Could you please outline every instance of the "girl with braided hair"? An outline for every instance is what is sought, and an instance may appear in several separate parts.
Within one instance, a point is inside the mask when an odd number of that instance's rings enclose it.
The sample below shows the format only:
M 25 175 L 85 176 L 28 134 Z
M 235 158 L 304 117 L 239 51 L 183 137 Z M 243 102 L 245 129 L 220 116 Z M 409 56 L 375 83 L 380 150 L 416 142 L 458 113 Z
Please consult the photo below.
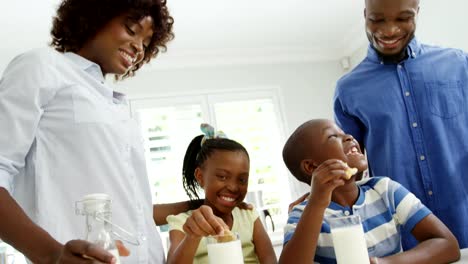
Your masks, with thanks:
M 246 149 L 236 141 L 227 138 L 222 134 L 215 134 L 213 128 L 207 125 L 202 125 L 202 130 L 206 134 L 195 137 L 188 146 L 183 163 L 183 177 L 184 189 L 192 202 L 190 211 L 176 215 L 169 216 L 167 220 L 170 226 L 170 240 L 171 244 L 168 254 L 168 263 L 208 263 L 207 250 L 204 236 L 222 234 L 226 231 L 239 233 L 245 263 L 276 263 L 276 257 L 270 240 L 255 210 L 247 210 L 239 208 L 247 193 L 250 163 L 249 156 Z M 201 190 L 204 190 L 204 200 L 200 200 Z

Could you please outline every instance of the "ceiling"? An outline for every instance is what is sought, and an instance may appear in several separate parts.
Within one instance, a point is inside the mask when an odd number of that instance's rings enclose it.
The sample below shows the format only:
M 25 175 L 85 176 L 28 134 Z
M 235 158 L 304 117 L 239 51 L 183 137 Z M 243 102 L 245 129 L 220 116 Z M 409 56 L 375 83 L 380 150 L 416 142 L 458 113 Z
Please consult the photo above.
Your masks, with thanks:
M 176 37 L 168 46 L 168 52 L 161 55 L 159 60 L 152 63 L 152 67 L 163 68 L 227 64 L 252 63 L 269 63 L 291 61 L 310 61 L 339 59 L 350 54 L 366 42 L 364 34 L 362 13 L 364 0 L 330 0 L 326 1 L 310 0 L 291 0 L 287 1 L 269 0 L 169 0 L 168 4 L 175 21 L 174 30 Z M 0 8 L 3 12 L 0 18 L 3 35 L 0 53 L 0 73 L 5 68 L 7 63 L 17 54 L 36 47 L 45 46 L 50 41 L 49 32 L 51 25 L 51 19 L 59 0 L 18 0 L 12 1 L 0 0 Z

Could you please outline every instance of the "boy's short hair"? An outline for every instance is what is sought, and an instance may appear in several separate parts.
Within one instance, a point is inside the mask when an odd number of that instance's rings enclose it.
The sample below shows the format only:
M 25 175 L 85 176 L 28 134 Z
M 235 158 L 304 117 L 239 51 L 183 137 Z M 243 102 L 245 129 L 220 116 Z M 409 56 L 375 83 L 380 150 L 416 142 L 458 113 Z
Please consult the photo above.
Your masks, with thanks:
M 53 19 L 53 26 L 51 31 L 52 39 L 51 46 L 61 52 L 76 52 L 83 47 L 86 42 L 96 34 L 108 23 L 113 19 L 123 14 L 128 13 L 130 19 L 137 21 L 147 16 L 152 17 L 154 25 L 152 39 L 145 52 L 143 60 L 137 64 L 122 77 L 132 76 L 143 64 L 148 62 L 158 54 L 160 50 L 165 51 L 167 42 L 174 38 L 172 30 L 174 19 L 170 16 L 165 0 L 63 0 L 58 9 L 56 15 Z
M 288 139 L 284 145 L 282 154 L 285 165 L 296 179 L 306 184 L 310 185 L 311 175 L 307 175 L 301 168 L 301 162 L 306 158 L 308 153 L 308 149 L 307 138 L 306 131 L 311 125 L 315 121 L 311 120 L 304 123 L 295 130 Z

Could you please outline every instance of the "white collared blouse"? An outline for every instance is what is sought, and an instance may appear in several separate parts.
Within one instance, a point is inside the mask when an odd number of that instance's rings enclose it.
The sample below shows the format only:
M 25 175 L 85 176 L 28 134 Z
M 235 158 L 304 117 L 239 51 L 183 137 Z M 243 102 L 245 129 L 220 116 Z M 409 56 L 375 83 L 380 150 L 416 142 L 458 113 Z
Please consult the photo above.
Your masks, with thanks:
M 108 193 L 112 198 L 113 222 L 138 236 L 141 246 L 127 245 L 131 252 L 130 257 L 122 259 L 122 263 L 164 263 L 165 259 L 160 237 L 153 219 L 153 210 L 141 136 L 137 122 L 130 117 L 129 109 L 122 94 L 115 93 L 105 82 L 100 66 L 74 53 L 60 53 L 49 47 L 28 52 L 17 57 L 7 67 L 0 82 L 0 186 L 6 188 L 15 198 L 30 218 L 62 243 L 71 239 L 84 238 L 85 230 L 85 218 L 75 214 L 75 202 L 90 193 Z

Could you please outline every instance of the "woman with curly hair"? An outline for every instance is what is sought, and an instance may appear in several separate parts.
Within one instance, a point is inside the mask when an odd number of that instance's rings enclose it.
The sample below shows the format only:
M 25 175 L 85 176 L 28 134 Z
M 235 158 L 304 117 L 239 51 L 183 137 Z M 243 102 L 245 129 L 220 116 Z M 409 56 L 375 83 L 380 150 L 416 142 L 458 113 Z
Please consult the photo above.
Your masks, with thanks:
M 89 257 L 104 263 L 112 263 L 116 261 L 112 255 L 100 248 L 77 238 L 84 238 L 84 218 L 76 215 L 73 207 L 74 203 L 88 193 L 105 193 L 111 195 L 113 202 L 113 221 L 135 235 L 139 241 L 139 246 L 127 245 L 131 255 L 123 259 L 122 263 L 164 263 L 165 259 L 162 244 L 155 225 L 164 223 L 166 216 L 187 210 L 189 204 L 152 205 L 143 151 L 137 124 L 129 115 L 124 95 L 114 91 L 105 82 L 105 76 L 113 75 L 118 79 L 133 76 L 137 70 L 166 48 L 166 43 L 173 38 L 172 28 L 173 20 L 169 13 L 165 0 L 62 0 L 53 21 L 51 47 L 30 51 L 16 57 L 6 69 L 0 82 L 0 185 L 0 238 L 13 246 L 34 263 L 90 263 Z

